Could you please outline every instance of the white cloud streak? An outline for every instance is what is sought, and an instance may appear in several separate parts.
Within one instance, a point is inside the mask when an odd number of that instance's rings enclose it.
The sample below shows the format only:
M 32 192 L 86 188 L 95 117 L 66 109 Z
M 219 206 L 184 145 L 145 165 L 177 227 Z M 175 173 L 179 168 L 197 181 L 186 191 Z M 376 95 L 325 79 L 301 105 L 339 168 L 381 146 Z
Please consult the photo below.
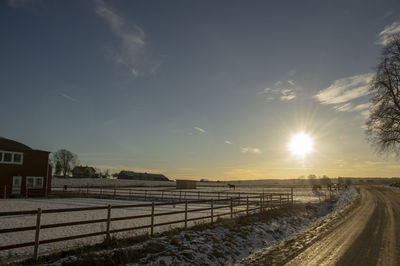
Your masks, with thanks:
M 370 104 L 368 103 L 363 103 L 365 104 L 360 104 L 356 106 L 351 110 L 355 111 L 360 111 L 364 110 L 369 109 Z
M 206 133 L 207 131 L 199 127 L 195 127 L 193 128 L 201 133 Z
M 342 104 L 358 98 L 369 94 L 369 84 L 373 77 L 374 73 L 369 73 L 365 74 L 349 77 L 339 79 L 335 81 L 327 88 L 317 93 L 314 98 L 322 104 L 328 105 L 333 104 Z
M 368 103 L 360 104 L 353 107 L 354 106 L 350 103 L 344 103 L 346 104 L 338 105 L 334 106 L 333 109 L 337 111 L 344 112 L 357 112 L 364 111 L 362 112 L 368 111 L 370 104 Z
M 400 22 L 394 22 L 390 25 L 387 25 L 379 34 L 378 36 L 379 38 L 376 43 L 382 45 L 387 45 L 390 39 L 393 34 L 400 33 Z
M 247 154 L 247 153 L 254 154 L 260 154 L 261 152 L 262 151 L 258 148 L 254 148 L 249 146 L 245 147 L 244 146 L 241 150 L 241 152 Z
M 61 96 L 66 99 L 73 102 L 80 102 L 78 100 L 64 93 L 60 93 L 60 97 Z
M 129 28 L 125 23 L 123 17 L 118 14 L 113 10 L 106 5 L 102 0 L 96 0 L 96 13 L 107 22 L 110 26 L 113 32 L 117 37 L 120 41 L 120 46 L 117 50 L 113 56 L 116 63 L 120 64 L 128 68 L 130 72 L 134 77 L 138 76 L 139 72 L 135 66 L 137 63 L 138 57 L 142 55 L 145 44 L 145 33 L 138 25 L 134 25 Z
M 272 101 L 276 99 L 277 98 L 282 101 L 288 101 L 292 100 L 296 98 L 295 87 L 296 86 L 293 80 L 290 80 L 286 81 L 278 81 L 274 83 L 274 88 L 266 88 L 260 93 L 267 95 L 266 99 L 268 100 L 266 101 Z
M 227 144 L 231 145 L 233 143 L 231 141 L 227 140 L 225 140 L 224 143 Z

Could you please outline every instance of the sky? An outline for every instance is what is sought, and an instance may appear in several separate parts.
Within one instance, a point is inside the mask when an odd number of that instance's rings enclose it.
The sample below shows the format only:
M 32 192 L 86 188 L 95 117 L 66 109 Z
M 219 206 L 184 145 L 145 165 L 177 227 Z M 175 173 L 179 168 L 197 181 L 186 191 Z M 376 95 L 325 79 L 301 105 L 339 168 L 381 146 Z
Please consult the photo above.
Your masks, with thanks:
M 390 35 L 400 31 L 400 4 L 399 0 L 358 1 L 121 1 L 96 0 L 92 1 L 0 0 L 0 135 L 23 143 L 35 149 L 54 151 L 65 148 L 78 155 L 80 163 L 112 172 L 127 170 L 161 173 L 172 179 L 178 178 L 220 180 L 291 178 L 313 174 L 320 176 L 386 177 L 399 176 L 399 159 L 391 154 L 378 155 L 365 137 L 364 127 L 368 114 L 369 91 L 368 86 L 379 60 L 381 51 Z M 302 132 L 312 139 L 312 151 L 303 157 L 291 153 L 288 146 L 293 136 Z

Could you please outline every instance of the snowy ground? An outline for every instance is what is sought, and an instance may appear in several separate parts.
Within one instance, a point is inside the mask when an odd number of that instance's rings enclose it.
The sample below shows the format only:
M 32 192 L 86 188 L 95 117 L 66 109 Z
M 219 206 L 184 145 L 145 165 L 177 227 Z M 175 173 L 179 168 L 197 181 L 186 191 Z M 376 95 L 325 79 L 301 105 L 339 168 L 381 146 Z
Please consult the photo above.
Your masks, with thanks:
M 130 201 L 122 200 L 113 200 L 82 198 L 64 198 L 51 200 L 39 199 L 18 199 L 2 200 L 0 206 L 0 212 L 8 211 L 29 210 L 34 210 L 38 208 L 48 209 L 72 208 L 98 206 L 137 204 L 149 204 L 149 202 Z M 84 211 L 60 213 L 46 213 L 42 214 L 41 221 L 41 225 L 67 222 L 82 221 L 98 219 L 105 219 L 107 216 L 107 210 L 94 210 L 92 211 Z M 41 240 L 50 239 L 68 236 L 105 231 L 106 225 L 105 223 L 92 224 L 53 228 L 41 230 Z M 40 252 L 42 254 L 89 244 L 99 243 L 104 240 L 104 236 L 92 237 L 41 245 Z M 0 229 L 28 226 L 34 226 L 36 221 L 36 215 L 18 215 L 10 216 L 0 217 Z M 1 245 L 8 245 L 33 241 L 34 239 L 34 231 L 19 232 L 0 234 L 0 241 Z M 151 207 L 137 207 L 135 208 L 128 208 L 112 209 L 111 218 L 151 214 Z M 110 230 L 116 229 L 132 227 L 150 224 L 150 217 L 132 220 L 112 221 Z M 5 251 L 0 251 L 0 257 L 10 257 L 31 256 L 33 251 L 33 247 L 27 247 Z M 176 211 L 184 211 L 185 208 L 184 204 L 171 205 L 162 206 L 155 206 L 155 213 L 162 213 Z M 183 214 L 168 215 L 155 217 L 154 224 L 184 219 L 184 212 Z M 112 235 L 118 238 L 124 238 L 142 234 L 149 232 L 149 229 L 144 229 L 131 232 L 126 232 L 114 234 Z M 183 223 L 178 223 L 172 225 L 155 227 L 154 232 L 161 232 L 177 227 L 183 227 Z M 188 218 L 192 218 L 206 216 L 210 215 L 210 211 L 189 212 Z M 198 208 L 206 208 L 211 206 L 203 204 L 189 205 L 188 211 Z M 229 212 L 228 208 L 214 210 L 214 214 L 225 213 Z M 194 225 L 195 222 L 189 222 L 188 226 Z
M 106 186 L 110 187 L 119 186 L 123 187 L 128 186 L 135 186 L 139 187 L 144 186 L 148 187 L 161 186 L 166 186 L 175 187 L 175 181 L 156 181 L 134 180 L 127 180 L 115 179 L 101 178 L 103 179 L 95 178 L 62 178 L 52 177 L 52 187 L 62 188 L 65 184 L 69 187 L 87 187 L 85 186 L 94 187 L 101 186 L 106 187 Z
M 240 193 L 246 194 L 247 193 L 281 193 L 290 194 L 290 188 L 286 187 L 265 188 L 249 187 L 238 187 L 234 190 L 224 187 L 199 187 L 196 189 L 192 189 L 178 190 L 173 187 L 162 187 L 157 186 L 152 187 L 133 187 L 115 188 L 116 195 L 128 196 L 128 195 L 144 197 L 144 190 L 148 198 L 154 197 L 157 198 L 161 198 L 161 191 L 164 191 L 163 197 L 179 199 L 181 195 L 184 200 L 187 193 L 189 200 L 217 198 L 217 193 L 220 193 L 221 198 L 236 196 L 240 196 Z M 297 187 L 293 189 L 294 197 L 294 201 L 299 202 L 312 202 L 317 203 L 325 200 L 331 194 L 335 196 L 336 192 L 330 192 L 324 189 L 318 193 L 313 193 L 311 187 Z M 99 194 L 114 195 L 114 188 L 70 187 L 67 187 L 69 191 L 85 193 L 88 191 L 92 194 Z M 64 188 L 53 188 L 53 192 L 62 192 Z M 200 194 L 198 199 L 197 193 L 201 193 Z M 180 191 L 183 193 L 180 195 Z
M 394 191 L 400 192 L 400 187 L 391 186 L 387 186 Z
M 137 201 L 117 200 L 86 198 L 63 198 L 59 199 L 14 199 L 0 200 L 0 212 L 11 211 L 21 211 L 41 209 L 54 209 L 84 207 L 114 205 L 141 204 L 147 204 L 150 202 Z M 107 210 L 98 210 L 94 211 L 82 211 L 70 213 L 42 214 L 42 224 L 48 224 L 99 219 L 105 219 L 107 216 Z M 105 223 L 93 224 L 47 229 L 41 231 L 41 240 L 94 232 L 105 231 Z M 54 251 L 67 249 L 89 244 L 99 243 L 104 240 L 104 236 L 93 237 L 41 245 L 40 248 L 40 254 L 46 254 Z M 0 217 L 0 229 L 11 228 L 26 226 L 34 226 L 36 221 L 36 215 L 20 215 L 12 216 Z M 19 232 L 4 234 L 0 234 L 0 245 L 10 245 L 25 242 L 29 242 L 34 240 L 34 231 Z M 311 189 L 298 188 L 294 190 L 294 198 L 296 202 L 305 202 L 316 203 L 322 201 L 325 197 L 312 193 Z M 118 217 L 147 214 L 151 213 L 150 207 L 141 207 L 137 208 L 124 208 L 112 210 L 112 217 Z M 113 221 L 111 224 L 111 230 L 116 229 L 150 224 L 149 218 L 142 218 L 134 220 Z M 0 251 L 0 258 L 13 257 L 27 257 L 32 255 L 33 247 L 27 247 L 5 251 Z M 184 210 L 184 205 L 175 205 L 170 205 L 156 207 L 155 213 L 175 211 L 180 211 Z M 184 219 L 184 214 L 178 214 L 174 215 L 155 217 L 155 223 Z M 124 238 L 134 236 L 149 232 L 149 228 L 138 231 L 119 233 L 115 237 Z M 160 232 L 168 230 L 175 227 L 183 227 L 183 223 L 177 223 L 177 224 L 166 226 L 155 227 L 155 232 Z M 202 211 L 190 213 L 189 218 L 205 216 L 210 215 L 210 211 Z M 197 208 L 209 207 L 209 205 L 201 205 L 189 205 L 189 210 Z M 215 210 L 214 215 L 222 212 L 226 213 L 230 209 Z M 272 192 L 278 192 L 287 191 L 286 187 L 284 190 L 276 188 Z M 264 189 L 252 189 L 251 192 L 262 192 Z M 249 192 L 248 188 L 243 188 L 236 191 Z M 190 222 L 189 226 L 194 224 L 196 222 Z M 205 191 L 203 188 L 199 191 Z M 209 187 L 206 191 L 210 191 Z
M 219 226 L 201 231 L 187 230 L 173 236 L 164 236 L 156 238 L 124 248 L 114 249 L 110 251 L 104 251 L 86 255 L 93 263 L 93 258 L 97 258 L 101 263 L 108 259 L 119 260 L 114 263 L 123 263 L 129 265 L 215 265 L 231 265 L 252 254 L 255 254 L 270 246 L 275 244 L 313 225 L 316 225 L 319 221 L 337 213 L 355 199 L 357 193 L 354 188 L 350 188 L 341 192 L 338 201 L 332 205 L 323 204 L 319 205 L 314 205 L 305 211 L 289 211 L 286 216 L 277 217 L 270 219 L 266 222 L 257 222 L 234 228 Z M 63 258 L 50 265 L 61 265 L 66 262 L 77 262 L 81 264 L 85 264 L 85 256 L 78 258 L 72 255 L 71 257 Z M 129 260 L 132 256 L 136 259 Z

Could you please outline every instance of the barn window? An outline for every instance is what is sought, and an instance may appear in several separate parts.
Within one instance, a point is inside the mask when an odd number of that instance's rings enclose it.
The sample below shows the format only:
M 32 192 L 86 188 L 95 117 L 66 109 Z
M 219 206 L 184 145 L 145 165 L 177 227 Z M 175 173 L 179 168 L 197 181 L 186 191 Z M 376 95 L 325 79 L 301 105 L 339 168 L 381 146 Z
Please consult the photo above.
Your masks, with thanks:
M 36 189 L 43 188 L 43 177 L 34 177 L 28 176 L 26 180 L 28 180 L 27 181 L 26 185 L 28 189 L 29 188 Z
M 14 159 L 13 157 L 13 162 L 18 163 L 20 163 L 22 161 L 22 157 L 21 154 L 17 153 L 14 153 L 13 155 Z
M 35 180 L 35 187 L 40 188 L 44 187 L 43 186 L 43 178 L 41 177 L 37 178 Z
M 22 164 L 23 162 L 23 153 L 21 152 L 16 152 L 0 151 L 0 163 L 11 164 Z
M 34 184 L 34 177 L 27 177 L 27 187 L 29 188 L 33 188 Z
M 12 153 L 10 153 L 6 152 L 5 154 L 4 152 L 4 162 L 11 162 L 12 160 Z

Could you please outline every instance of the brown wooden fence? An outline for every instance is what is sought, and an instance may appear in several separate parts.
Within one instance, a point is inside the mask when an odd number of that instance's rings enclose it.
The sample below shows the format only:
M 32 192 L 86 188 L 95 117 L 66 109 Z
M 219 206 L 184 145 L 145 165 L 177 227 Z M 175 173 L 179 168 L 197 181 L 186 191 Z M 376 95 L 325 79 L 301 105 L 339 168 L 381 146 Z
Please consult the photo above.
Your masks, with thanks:
M 187 228 L 189 222 L 200 221 L 213 224 L 220 217 L 227 216 L 231 219 L 239 215 L 248 215 L 257 212 L 262 212 L 268 209 L 289 205 L 293 203 L 293 196 L 287 193 L 281 194 L 264 194 L 257 195 L 224 199 L 209 199 L 189 201 L 188 200 L 171 203 L 157 203 L 153 202 L 144 204 L 118 205 L 114 205 L 77 208 L 55 209 L 20 211 L 0 212 L 0 217 L 22 215 L 36 215 L 36 225 L 13 228 L 8 228 L 0 229 L 0 235 L 24 231 L 35 231 L 35 238 L 28 242 L 0 246 L 0 251 L 33 246 L 33 258 L 37 260 L 39 252 L 39 245 L 82 238 L 85 238 L 104 235 L 109 239 L 112 234 L 122 232 L 148 229 L 151 236 L 153 236 L 155 227 L 177 224 L 181 224 L 181 227 Z M 40 240 L 40 232 L 47 229 L 88 224 L 94 224 L 96 223 L 104 223 L 107 229 L 97 232 Z M 55 213 L 71 213 L 81 211 L 97 211 L 100 210 L 106 210 L 104 218 L 80 221 L 67 222 L 50 224 L 42 224 L 42 214 Z M 111 217 L 111 209 L 132 208 L 142 208 L 144 207 L 148 208 L 149 214 L 118 217 Z M 111 222 L 116 221 L 142 219 L 147 217 L 148 223 L 144 225 L 115 229 L 111 229 Z M 162 206 L 171 206 L 171 210 L 173 205 L 184 204 L 184 210 L 155 213 L 155 208 Z M 166 222 L 155 223 L 155 217 L 170 215 L 175 215 L 177 214 L 184 214 L 184 218 Z M 189 215 L 196 212 L 208 212 L 203 216 L 192 217 Z M 205 203 L 206 207 L 190 209 L 187 207 L 195 205 L 198 207 Z
M 149 189 L 123 188 L 97 187 L 95 188 L 87 186 L 87 187 L 57 188 L 53 188 L 52 191 L 53 195 L 66 195 L 89 196 L 101 198 L 124 199 L 152 201 L 174 201 L 211 199 L 218 200 L 222 199 L 239 198 L 248 196 L 251 197 L 260 195 L 261 194 L 256 192 L 214 191 L 201 191 L 187 190 L 165 189 Z M 266 195 L 275 195 L 277 196 L 282 195 L 293 197 L 293 188 L 291 188 L 290 192 L 273 192 L 263 193 Z

